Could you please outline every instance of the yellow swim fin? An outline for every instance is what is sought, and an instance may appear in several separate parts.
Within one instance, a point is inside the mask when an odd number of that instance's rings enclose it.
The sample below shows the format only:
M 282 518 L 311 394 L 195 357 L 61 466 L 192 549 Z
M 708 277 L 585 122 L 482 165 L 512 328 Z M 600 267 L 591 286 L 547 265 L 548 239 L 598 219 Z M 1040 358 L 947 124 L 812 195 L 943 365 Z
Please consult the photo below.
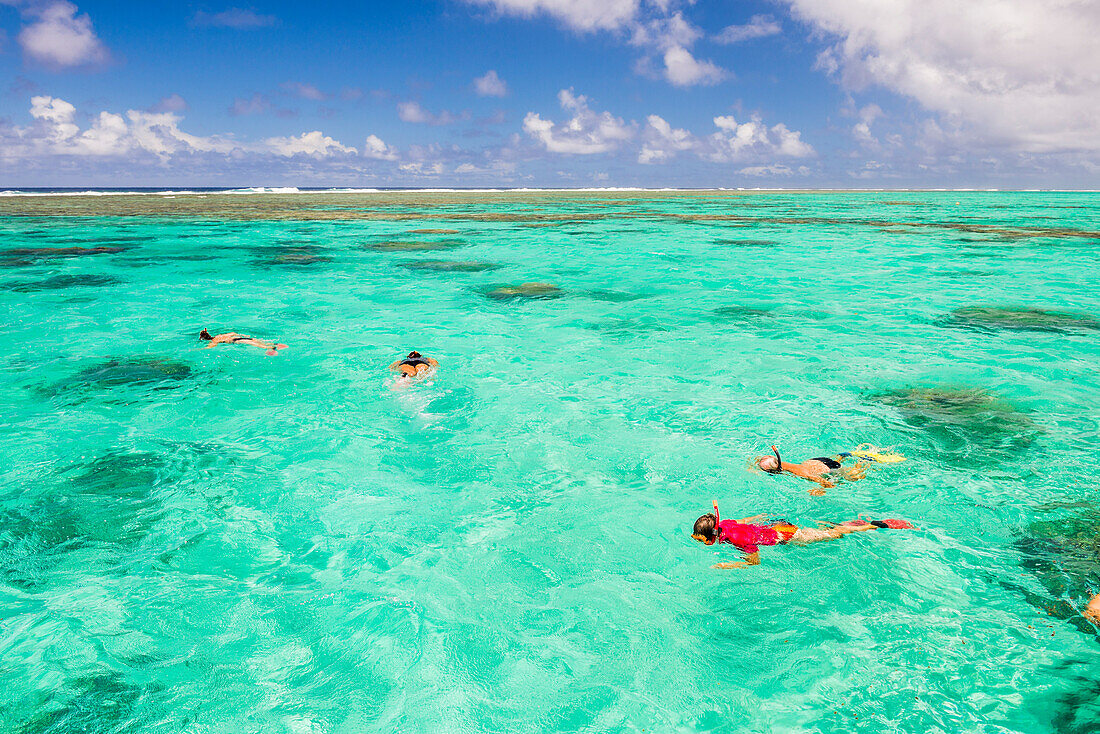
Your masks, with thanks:
M 906 460 L 904 456 L 890 450 L 877 447 L 870 444 L 862 444 L 855 449 L 840 455 L 846 457 L 851 457 L 882 464 L 890 464 L 902 462 Z

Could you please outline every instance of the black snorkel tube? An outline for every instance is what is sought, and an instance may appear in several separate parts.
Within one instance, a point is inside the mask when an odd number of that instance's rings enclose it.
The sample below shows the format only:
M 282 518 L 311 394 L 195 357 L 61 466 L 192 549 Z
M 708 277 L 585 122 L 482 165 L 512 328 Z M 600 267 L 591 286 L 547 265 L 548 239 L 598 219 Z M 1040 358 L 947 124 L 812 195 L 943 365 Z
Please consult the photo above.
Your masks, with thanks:
M 782 460 L 779 452 L 776 446 L 774 444 L 770 447 L 777 460 L 777 465 L 775 469 L 761 469 L 767 473 L 772 474 L 781 474 L 783 471 Z

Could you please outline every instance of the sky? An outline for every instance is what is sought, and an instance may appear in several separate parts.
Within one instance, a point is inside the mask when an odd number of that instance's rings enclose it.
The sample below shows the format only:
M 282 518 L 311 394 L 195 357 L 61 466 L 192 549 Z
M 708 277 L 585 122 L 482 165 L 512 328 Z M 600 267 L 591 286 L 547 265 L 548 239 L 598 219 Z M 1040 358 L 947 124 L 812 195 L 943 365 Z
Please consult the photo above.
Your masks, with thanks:
M 963 188 L 1100 188 L 1100 0 L 403 0 L 399 2 L 142 2 L 127 0 L 0 0 L 0 188 L 68 186 L 600 187 Z

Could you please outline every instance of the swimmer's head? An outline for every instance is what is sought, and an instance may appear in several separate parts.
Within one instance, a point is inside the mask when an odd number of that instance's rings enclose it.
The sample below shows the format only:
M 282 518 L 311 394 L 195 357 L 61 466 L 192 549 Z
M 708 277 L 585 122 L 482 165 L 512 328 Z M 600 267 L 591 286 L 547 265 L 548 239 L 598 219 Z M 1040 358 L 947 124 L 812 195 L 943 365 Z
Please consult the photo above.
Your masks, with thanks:
M 774 456 L 765 456 L 758 458 L 755 462 L 756 466 L 761 470 L 767 473 L 774 474 L 780 474 L 782 471 L 782 461 L 776 446 L 771 446 Z
M 202 340 L 213 340 L 214 337 L 210 334 L 205 327 L 200 333 L 199 338 Z
M 769 473 L 778 473 L 778 461 L 773 456 L 764 456 L 757 459 L 756 466 L 763 471 Z
M 418 351 L 413 351 L 408 354 L 407 359 L 415 359 L 422 358 L 422 356 Z
M 698 518 L 695 522 L 693 528 L 692 537 L 697 540 L 705 543 L 709 545 L 714 543 L 717 538 L 717 516 L 711 512 Z

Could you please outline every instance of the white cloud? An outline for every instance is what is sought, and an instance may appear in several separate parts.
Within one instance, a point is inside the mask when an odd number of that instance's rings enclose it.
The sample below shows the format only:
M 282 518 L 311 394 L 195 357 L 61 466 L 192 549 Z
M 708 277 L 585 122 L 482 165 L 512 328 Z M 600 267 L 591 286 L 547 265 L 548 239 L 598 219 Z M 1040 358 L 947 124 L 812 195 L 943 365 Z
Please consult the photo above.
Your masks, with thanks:
M 269 99 L 264 95 L 258 93 L 249 98 L 236 98 L 233 104 L 229 109 L 230 116 L 237 116 L 259 114 L 266 112 L 273 108 Z
M 236 8 L 231 8 L 217 13 L 211 13 L 201 10 L 195 13 L 190 24 L 194 26 L 224 27 L 242 30 L 274 26 L 279 22 L 275 16 L 258 14 L 251 10 Z
M 637 23 L 632 25 L 632 35 L 630 41 L 632 45 L 644 47 L 653 47 L 662 51 L 677 46 L 690 47 L 697 40 L 703 36 L 703 32 L 685 20 L 679 11 L 671 15 L 654 18 L 643 23 Z
M 709 61 L 699 61 L 685 48 L 681 46 L 675 46 L 665 51 L 664 56 L 664 76 L 668 81 L 677 86 L 689 86 L 697 84 L 709 85 L 718 83 L 727 76 L 727 72 Z
M 635 64 L 636 71 L 645 76 L 655 77 L 659 75 L 674 85 L 684 87 L 700 84 L 707 85 L 715 84 L 731 76 L 728 72 L 710 61 L 699 61 L 689 49 L 704 33 L 684 19 L 680 11 L 671 15 L 656 18 L 643 23 L 633 24 L 631 44 L 645 48 L 650 52 Z M 658 73 L 654 68 L 653 52 L 660 54 L 663 67 Z
M 188 105 L 185 99 L 178 94 L 173 94 L 162 98 L 156 105 L 151 108 L 151 111 L 158 112 L 181 112 L 188 109 Z
M 415 101 L 400 102 L 397 106 L 399 119 L 406 122 L 433 125 L 444 125 L 451 124 L 466 117 L 453 115 L 450 111 L 444 110 L 437 114 L 429 111 Z
M 643 131 L 643 146 L 638 156 L 638 162 L 644 164 L 659 163 L 664 162 L 679 152 L 694 149 L 698 143 L 695 137 L 687 130 L 672 128 L 670 124 L 662 118 L 656 115 L 648 115 L 647 120 L 647 125 Z
M 495 70 L 489 70 L 485 75 L 474 79 L 474 85 L 476 93 L 480 96 L 489 96 L 502 97 L 507 95 L 507 84 L 500 78 Z
M 502 14 L 529 18 L 541 15 L 553 16 L 573 29 L 586 32 L 601 30 L 615 32 L 628 39 L 632 45 L 646 49 L 646 55 L 635 64 L 636 72 L 653 77 L 654 56 L 660 57 L 664 65 L 660 75 L 672 84 L 683 87 L 699 84 L 714 84 L 731 76 L 728 72 L 710 61 L 696 59 L 690 48 L 704 34 L 684 18 L 681 12 L 671 10 L 676 0 L 543 0 L 465 0 L 469 3 L 490 7 Z
M 766 15 L 753 15 L 748 23 L 743 25 L 731 25 L 726 27 L 713 38 L 715 42 L 723 44 L 733 44 L 757 38 L 765 37 L 781 33 L 782 29 L 780 25 L 773 17 Z
M 266 148 L 278 156 L 289 157 L 297 155 L 304 155 L 316 158 L 322 158 L 340 154 L 357 154 L 356 148 L 346 146 L 318 131 L 312 131 L 293 137 L 272 137 L 264 141 Z
M 107 51 L 94 31 L 91 20 L 87 14 L 77 16 L 77 6 L 64 0 L 56 0 L 48 3 L 30 5 L 24 12 L 35 19 L 19 33 L 18 40 L 28 58 L 50 67 L 58 69 L 104 63 L 108 58 Z
M 772 164 L 768 165 L 751 166 L 739 169 L 735 172 L 745 175 L 754 176 L 792 176 L 795 172 L 790 167 L 782 164 Z M 799 173 L 808 173 L 808 169 L 800 166 Z
M 400 165 L 399 169 L 403 172 L 417 176 L 436 177 L 440 175 L 445 171 L 442 162 L 429 162 L 415 161 Z
M 571 89 L 560 91 L 558 96 L 561 107 L 575 115 L 569 120 L 560 124 L 543 118 L 535 112 L 528 112 L 524 119 L 523 128 L 526 133 L 543 144 L 549 152 L 586 155 L 609 152 L 634 135 L 634 125 L 625 123 L 608 112 L 596 113 L 588 108 L 586 97 L 574 95 Z
M 550 16 L 564 23 L 573 29 L 583 31 L 606 30 L 616 30 L 624 27 L 637 16 L 640 4 L 639 0 L 465 0 L 470 3 L 488 7 L 503 15 L 510 15 L 528 18 L 540 15 Z
M 746 123 L 738 123 L 733 116 L 717 116 L 713 121 L 718 130 L 709 137 L 705 146 L 701 153 L 707 159 L 716 162 L 730 162 L 752 158 L 781 156 L 792 157 L 806 157 L 814 154 L 813 147 L 801 140 L 801 133 L 789 130 L 784 124 L 780 123 L 769 128 L 756 116 Z
M 860 109 L 858 115 L 860 121 L 853 126 L 853 135 L 861 145 L 872 147 L 878 145 L 879 141 L 871 132 L 871 126 L 875 120 L 883 114 L 882 108 L 875 104 L 869 104 Z
M 792 0 L 786 0 L 795 15 L 838 39 L 820 58 L 820 67 L 839 76 L 845 85 L 856 90 L 876 84 L 913 99 L 943 117 L 946 127 L 956 129 L 955 138 L 1031 152 L 1100 150 L 1100 3 L 1090 0 Z
M 47 96 L 32 97 L 30 113 L 34 123 L 30 128 L 16 130 L 16 139 L 4 143 L 21 145 L 26 152 L 49 155 L 99 156 L 120 156 L 132 152 L 150 153 L 162 159 L 174 154 L 186 152 L 229 152 L 234 146 L 230 141 L 215 137 L 206 138 L 190 135 L 180 130 L 178 124 L 181 118 L 173 113 L 130 110 L 124 116 L 102 111 L 94 120 L 90 127 L 82 131 L 77 123 L 75 107 L 64 100 Z
M 368 158 L 380 160 L 396 160 L 398 156 L 396 151 L 379 138 L 372 134 L 366 138 L 363 148 L 363 155 Z
M 301 98 L 316 101 L 325 101 L 329 96 L 313 85 L 299 82 L 286 82 L 281 85 L 284 90 Z
M 802 158 L 814 155 L 814 149 L 801 139 L 801 132 L 789 130 L 782 122 L 768 128 L 758 116 L 739 124 L 733 116 L 719 116 L 712 119 L 718 131 L 706 137 L 698 137 L 684 129 L 674 128 L 660 116 L 649 115 L 640 133 L 636 122 L 627 122 L 607 112 L 595 112 L 589 108 L 587 98 L 573 93 L 572 89 L 559 92 L 559 100 L 563 109 L 573 113 L 572 119 L 559 123 L 545 119 L 535 112 L 528 112 L 523 121 L 523 130 L 552 153 L 589 155 L 613 152 L 625 147 L 636 152 L 638 162 L 644 164 L 664 163 L 681 153 L 688 152 L 701 159 L 717 163 L 747 162 L 769 165 L 779 158 Z
M 218 136 L 205 137 L 192 135 L 180 129 L 181 116 L 173 113 L 130 110 L 123 115 L 103 111 L 83 131 L 76 121 L 76 108 L 64 100 L 48 96 L 37 96 L 31 99 L 30 113 L 33 123 L 28 128 L 15 128 L 0 132 L 0 149 L 9 157 L 47 157 L 51 156 L 118 157 L 152 156 L 163 163 L 181 155 L 212 154 L 224 156 L 274 156 L 287 158 L 300 155 L 321 158 L 356 154 L 357 150 L 317 131 L 308 132 L 295 136 L 269 138 L 261 142 L 249 144 Z M 374 135 L 367 137 L 364 153 L 366 157 L 379 160 L 397 160 L 397 152 Z

